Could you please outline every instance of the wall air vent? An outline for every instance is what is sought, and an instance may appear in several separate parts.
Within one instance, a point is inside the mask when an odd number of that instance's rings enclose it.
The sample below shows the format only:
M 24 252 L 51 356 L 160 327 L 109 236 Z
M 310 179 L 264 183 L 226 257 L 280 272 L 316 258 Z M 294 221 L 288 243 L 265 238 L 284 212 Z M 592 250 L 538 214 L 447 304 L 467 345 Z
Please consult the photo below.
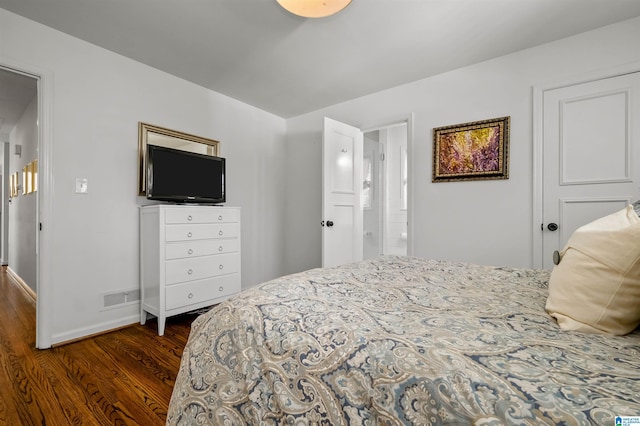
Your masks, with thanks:
M 117 306 L 131 303 L 140 301 L 140 292 L 139 288 L 134 290 L 122 291 L 111 293 L 107 293 L 102 295 L 102 307 L 105 308 L 117 307 Z

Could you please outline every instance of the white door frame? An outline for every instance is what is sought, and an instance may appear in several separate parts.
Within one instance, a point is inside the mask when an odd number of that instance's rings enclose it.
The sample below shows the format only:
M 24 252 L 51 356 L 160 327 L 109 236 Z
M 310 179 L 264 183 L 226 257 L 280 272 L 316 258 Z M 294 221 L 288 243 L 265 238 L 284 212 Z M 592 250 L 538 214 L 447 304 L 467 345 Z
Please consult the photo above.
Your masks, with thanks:
M 52 213 L 53 184 L 52 165 L 52 127 L 51 123 L 52 111 L 52 73 L 29 65 L 18 63 L 8 58 L 0 56 L 0 67 L 16 73 L 28 75 L 37 79 L 38 127 L 37 133 L 38 137 L 37 147 L 38 157 L 38 187 L 36 203 L 36 228 L 42 226 L 41 230 L 36 229 L 36 249 L 37 267 L 36 278 L 37 282 L 36 297 L 36 348 L 42 349 L 51 347 L 53 310 L 52 301 L 52 241 L 53 230 Z
M 597 70 L 567 78 L 558 79 L 540 83 L 533 86 L 533 205 L 532 241 L 533 247 L 532 267 L 537 268 L 542 268 L 543 262 L 542 253 L 543 247 L 541 226 L 544 222 L 543 211 L 543 191 L 544 187 L 543 158 L 543 96 L 545 91 L 556 89 L 572 85 L 585 83 L 640 71 L 640 61 Z M 640 155 L 640 153 L 634 153 L 634 155 Z

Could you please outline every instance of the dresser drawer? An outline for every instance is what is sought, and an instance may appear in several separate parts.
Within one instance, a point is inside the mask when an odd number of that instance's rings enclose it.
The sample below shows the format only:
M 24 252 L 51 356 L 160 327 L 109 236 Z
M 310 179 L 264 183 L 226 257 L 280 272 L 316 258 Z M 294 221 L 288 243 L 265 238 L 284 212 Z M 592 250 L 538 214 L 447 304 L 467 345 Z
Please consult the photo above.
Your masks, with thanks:
M 172 260 L 166 261 L 165 278 L 166 285 L 195 280 L 239 272 L 240 264 L 240 257 L 236 252 L 227 254 Z
M 180 241 L 187 241 L 207 239 L 218 238 L 236 238 L 239 234 L 239 225 L 235 223 L 230 223 L 226 224 L 204 224 L 182 225 L 167 225 L 165 231 L 165 242 Z
M 207 223 L 235 223 L 239 222 L 239 210 L 235 209 L 220 209 L 210 208 L 187 207 L 183 208 L 166 209 L 165 213 L 165 224 Z
M 226 296 L 240 292 L 240 281 L 237 274 L 233 274 L 220 277 L 210 278 L 202 280 L 166 287 L 166 309 L 169 310 L 183 307 Z
M 237 252 L 239 247 L 239 241 L 236 237 L 231 239 L 202 240 L 183 242 L 171 242 L 165 244 L 165 259 L 168 260 L 194 257 Z

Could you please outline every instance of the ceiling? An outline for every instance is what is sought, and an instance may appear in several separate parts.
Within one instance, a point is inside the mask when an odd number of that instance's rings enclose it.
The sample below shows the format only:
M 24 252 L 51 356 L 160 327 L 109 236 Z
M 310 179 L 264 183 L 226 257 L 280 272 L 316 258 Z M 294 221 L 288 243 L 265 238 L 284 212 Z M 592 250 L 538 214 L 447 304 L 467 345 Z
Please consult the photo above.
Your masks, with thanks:
M 640 0 L 355 0 L 339 14 L 324 19 L 304 19 L 286 12 L 273 0 L 0 0 L 0 7 L 205 87 L 286 118 L 298 115 L 385 89 L 545 43 L 640 15 Z

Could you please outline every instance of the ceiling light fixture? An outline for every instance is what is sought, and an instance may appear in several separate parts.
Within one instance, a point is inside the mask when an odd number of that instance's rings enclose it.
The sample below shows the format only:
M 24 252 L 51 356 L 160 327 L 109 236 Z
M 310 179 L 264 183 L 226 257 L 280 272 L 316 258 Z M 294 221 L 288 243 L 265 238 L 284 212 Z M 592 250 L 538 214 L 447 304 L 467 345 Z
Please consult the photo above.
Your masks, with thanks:
M 311 18 L 320 18 L 329 16 L 337 13 L 351 3 L 351 0 L 276 0 L 280 5 L 289 12 L 302 17 Z

